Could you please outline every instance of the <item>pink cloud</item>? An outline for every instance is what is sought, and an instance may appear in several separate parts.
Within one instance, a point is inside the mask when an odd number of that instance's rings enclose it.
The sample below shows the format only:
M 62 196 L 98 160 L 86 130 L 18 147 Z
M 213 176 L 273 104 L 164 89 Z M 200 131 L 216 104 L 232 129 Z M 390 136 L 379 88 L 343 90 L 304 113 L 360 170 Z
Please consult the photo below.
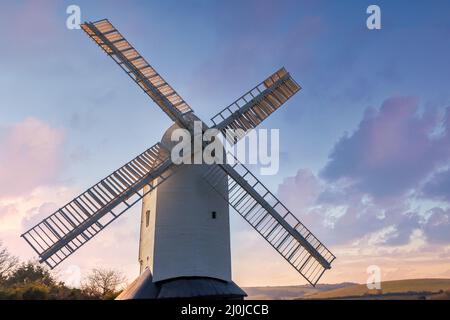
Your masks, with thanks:
M 25 195 L 37 187 L 54 183 L 57 179 L 62 167 L 64 134 L 61 129 L 51 127 L 47 124 L 35 118 L 28 118 L 23 121 L 6 128 L 0 136 L 0 148 L 2 151 L 0 155 L 0 180 L 2 183 L 0 186 L 0 197 L 11 196 Z
M 23 260 L 36 259 L 36 254 L 19 235 L 26 230 L 54 212 L 58 208 L 62 206 L 78 194 L 80 190 L 63 184 L 58 180 L 63 168 L 64 140 L 64 133 L 62 129 L 52 127 L 39 119 L 27 118 L 21 122 L 0 129 L 0 180 L 2 184 L 0 188 L 0 239 L 12 252 Z M 136 258 L 138 246 L 140 213 L 139 206 L 135 206 L 131 211 L 135 214 L 128 213 L 126 217 L 120 219 L 99 235 L 61 265 L 58 270 L 62 272 L 74 265 L 80 267 L 83 276 L 95 266 L 101 265 L 122 270 L 132 279 L 137 275 L 138 263 Z
M 380 111 L 376 116 L 376 121 L 368 121 L 368 140 L 365 146 L 366 162 L 368 166 L 375 168 L 391 165 L 393 163 L 398 163 L 403 162 L 406 158 L 418 160 L 422 162 L 427 153 L 432 152 L 433 145 L 430 142 L 428 135 L 431 130 L 436 124 L 436 118 L 428 117 L 417 118 L 416 115 L 418 103 L 418 99 L 414 97 L 398 97 L 387 100 L 383 105 Z
M 437 137 L 432 137 L 432 132 L 441 125 L 437 110 L 427 109 L 421 114 L 417 98 L 411 97 L 393 97 L 386 100 L 379 110 L 368 109 L 357 130 L 350 135 L 346 134 L 338 141 L 330 154 L 328 162 L 320 175 L 329 181 L 336 181 L 340 179 L 347 179 L 353 181 L 357 189 L 371 194 L 377 197 L 390 197 L 404 194 L 414 188 L 439 166 L 449 161 L 449 144 L 448 123 L 444 123 L 444 134 Z
M 324 241 L 335 244 L 350 243 L 368 235 L 387 228 L 392 231 L 381 240 L 387 245 L 400 245 L 406 243 L 414 230 L 421 230 L 430 243 L 447 243 L 449 238 L 449 213 L 438 206 L 431 210 L 428 206 L 412 203 L 428 198 L 446 200 L 449 187 L 447 170 L 434 175 L 432 174 L 442 166 L 447 166 L 450 161 L 449 109 L 442 118 L 442 109 L 427 108 L 423 110 L 419 109 L 418 99 L 414 97 L 393 97 L 384 101 L 379 109 L 367 109 L 358 127 L 353 133 L 344 135 L 336 144 L 330 154 L 328 162 L 318 177 L 301 168 L 295 176 L 286 178 L 279 188 L 278 192 L 280 197 L 293 212 Z M 425 189 L 421 192 L 425 181 Z
M 321 188 L 319 180 L 311 171 L 303 169 L 299 169 L 296 175 L 292 177 L 288 177 L 279 185 L 278 194 L 282 194 L 284 198 L 283 199 L 286 203 L 290 203 L 295 204 L 297 210 L 301 211 L 305 209 L 314 204 L 321 191 Z M 295 190 L 296 192 L 292 194 L 291 190 Z
M 430 210 L 430 216 L 427 221 L 425 227 L 424 227 L 429 238 L 434 241 L 438 243 L 450 243 L 450 209 L 445 209 L 436 207 Z

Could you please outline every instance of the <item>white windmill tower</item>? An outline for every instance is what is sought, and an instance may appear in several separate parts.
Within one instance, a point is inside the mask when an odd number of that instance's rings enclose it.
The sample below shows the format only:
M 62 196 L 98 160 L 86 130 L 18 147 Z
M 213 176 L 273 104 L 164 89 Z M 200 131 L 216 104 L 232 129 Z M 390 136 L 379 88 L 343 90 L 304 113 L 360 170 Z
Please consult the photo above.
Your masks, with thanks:
M 231 265 L 229 219 L 229 205 L 237 212 L 312 285 L 316 284 L 325 271 L 336 257 L 240 162 L 194 165 L 177 165 L 173 163 L 170 154 L 172 130 L 182 128 L 193 133 L 194 121 L 199 121 L 191 108 L 178 94 L 131 45 L 107 19 L 94 22 L 87 22 L 80 26 L 175 123 L 165 133 L 162 140 L 87 190 L 26 232 L 22 236 L 50 268 L 54 268 L 138 201 L 143 199 L 139 255 L 140 276 L 118 297 L 122 299 L 143 298 L 216 297 L 225 298 L 242 298 L 246 294 L 231 280 Z M 244 136 L 230 137 L 228 129 L 252 130 L 298 91 L 300 87 L 285 69 L 283 67 L 212 118 L 213 128 L 217 129 L 233 144 Z M 210 127 L 202 123 L 203 130 Z

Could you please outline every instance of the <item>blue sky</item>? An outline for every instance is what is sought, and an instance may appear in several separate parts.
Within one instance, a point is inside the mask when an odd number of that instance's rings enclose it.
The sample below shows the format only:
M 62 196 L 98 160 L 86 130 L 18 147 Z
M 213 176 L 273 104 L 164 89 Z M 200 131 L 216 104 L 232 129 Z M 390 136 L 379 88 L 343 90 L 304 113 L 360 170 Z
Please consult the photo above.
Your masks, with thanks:
M 311 223 L 333 249 L 334 242 L 342 258 L 335 275 L 324 279 L 331 281 L 364 281 L 365 269 L 349 252 L 357 246 L 368 250 L 367 259 L 386 266 L 387 278 L 408 273 L 387 253 L 423 241 L 427 244 L 411 255 L 422 255 L 428 264 L 420 276 L 429 275 L 431 264 L 440 264 L 436 275 L 450 276 L 448 237 L 436 245 L 427 234 L 429 217 L 449 219 L 446 172 L 449 156 L 440 151 L 450 147 L 445 136 L 431 143 L 417 132 L 440 128 L 446 133 L 445 110 L 449 106 L 450 6 L 448 1 L 348 1 L 129 1 L 125 4 L 109 1 L 17 1 L 1 5 L 0 35 L 3 40 L 0 80 L 0 146 L 16 146 L 12 152 L 4 147 L 0 160 L 5 187 L 0 190 L 0 217 L 9 222 L 0 236 L 26 258 L 32 254 L 13 237 L 27 224 L 23 220 L 34 220 L 68 200 L 159 140 L 170 121 L 164 113 L 80 30 L 68 30 L 65 26 L 67 5 L 80 5 L 83 20 L 96 20 L 107 17 L 188 102 L 205 121 L 280 67 L 285 66 L 303 89 L 280 110 L 263 123 L 264 128 L 280 128 L 281 167 L 278 176 L 262 177 L 265 183 L 287 201 L 290 208 Z M 233 245 L 236 277 L 244 284 L 297 283 L 296 275 L 283 266 L 281 258 L 253 277 L 250 265 L 273 255 L 261 240 L 253 240 L 250 229 L 237 219 L 233 219 Z M 122 250 L 126 252 L 137 246 L 132 240 L 137 230 L 138 209 L 110 232 L 119 235 L 128 227 L 130 244 Z M 366 7 L 371 4 L 380 5 L 383 29 L 371 31 L 366 28 Z M 375 148 L 384 162 L 381 170 L 376 169 L 362 158 Z M 82 260 L 95 255 L 95 246 L 90 246 L 86 254 L 71 261 L 87 267 Z M 385 241 L 375 245 L 363 237 L 383 232 Z M 136 253 L 126 255 L 127 274 L 131 277 Z M 113 267 L 126 263 L 106 256 L 100 261 Z M 363 198 L 371 200 L 374 206 L 361 208 L 354 202 Z M 261 247 L 261 254 L 245 258 L 245 251 Z M 283 268 L 283 276 L 273 277 L 269 272 L 275 267 Z M 378 192 L 387 184 L 393 188 L 389 197 Z M 370 218 L 364 221 L 350 211 L 358 209 Z M 444 258 L 436 262 L 427 256 L 437 252 Z M 381 212 L 387 212 L 388 219 L 371 220 Z M 418 217 L 408 222 L 403 219 L 407 211 Z M 374 143 L 370 127 L 385 135 L 377 135 Z M 383 253 L 371 251 L 375 247 L 387 248 Z M 40 137 L 44 141 L 33 144 L 28 140 Z M 450 231 L 450 225 L 444 223 L 439 230 Z M 40 203 L 47 203 L 50 208 L 40 210 Z M 388 237 L 393 227 L 398 236 Z M 346 230 L 354 228 L 361 230 L 355 234 Z M 384 126 L 392 120 L 394 129 Z M 249 238 L 252 245 L 240 245 Z M 43 134 L 34 136 L 35 129 Z

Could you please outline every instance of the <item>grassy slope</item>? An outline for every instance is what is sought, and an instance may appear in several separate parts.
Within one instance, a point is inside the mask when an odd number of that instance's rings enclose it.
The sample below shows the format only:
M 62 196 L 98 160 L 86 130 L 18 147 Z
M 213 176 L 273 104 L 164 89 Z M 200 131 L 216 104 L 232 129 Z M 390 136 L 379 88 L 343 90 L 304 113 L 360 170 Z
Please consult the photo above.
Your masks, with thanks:
M 311 286 L 307 285 L 289 286 L 278 286 L 256 287 L 244 287 L 243 289 L 249 296 L 245 299 L 252 300 L 275 300 L 292 299 L 302 297 L 308 294 L 312 294 L 320 292 L 326 290 L 331 290 L 348 286 L 354 286 L 354 283 L 341 283 L 339 284 L 327 284 L 319 285 L 315 288 Z
M 382 294 L 389 294 L 413 292 L 431 292 L 435 293 L 441 290 L 445 291 L 450 289 L 450 279 L 409 279 L 407 280 L 399 280 L 382 282 L 381 287 Z M 323 299 L 361 296 L 369 294 L 377 294 L 377 290 L 369 290 L 365 284 L 363 285 L 359 285 L 327 291 L 309 294 L 303 297 L 309 299 Z

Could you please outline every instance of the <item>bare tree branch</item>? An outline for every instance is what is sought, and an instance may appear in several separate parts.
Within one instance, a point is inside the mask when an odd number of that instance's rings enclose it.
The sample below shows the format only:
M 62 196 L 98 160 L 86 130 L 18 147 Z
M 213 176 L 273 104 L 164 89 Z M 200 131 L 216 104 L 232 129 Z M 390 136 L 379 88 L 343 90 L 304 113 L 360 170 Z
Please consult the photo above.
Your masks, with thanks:
M 82 286 L 82 290 L 88 295 L 95 298 L 106 299 L 111 298 L 115 295 L 122 289 L 121 286 L 125 283 L 126 279 L 121 272 L 115 270 L 109 269 L 93 269 L 91 273 L 87 277 Z
M 2 281 L 6 279 L 17 266 L 18 264 L 18 258 L 10 254 L 6 247 L 5 248 L 0 240 L 0 281 Z

